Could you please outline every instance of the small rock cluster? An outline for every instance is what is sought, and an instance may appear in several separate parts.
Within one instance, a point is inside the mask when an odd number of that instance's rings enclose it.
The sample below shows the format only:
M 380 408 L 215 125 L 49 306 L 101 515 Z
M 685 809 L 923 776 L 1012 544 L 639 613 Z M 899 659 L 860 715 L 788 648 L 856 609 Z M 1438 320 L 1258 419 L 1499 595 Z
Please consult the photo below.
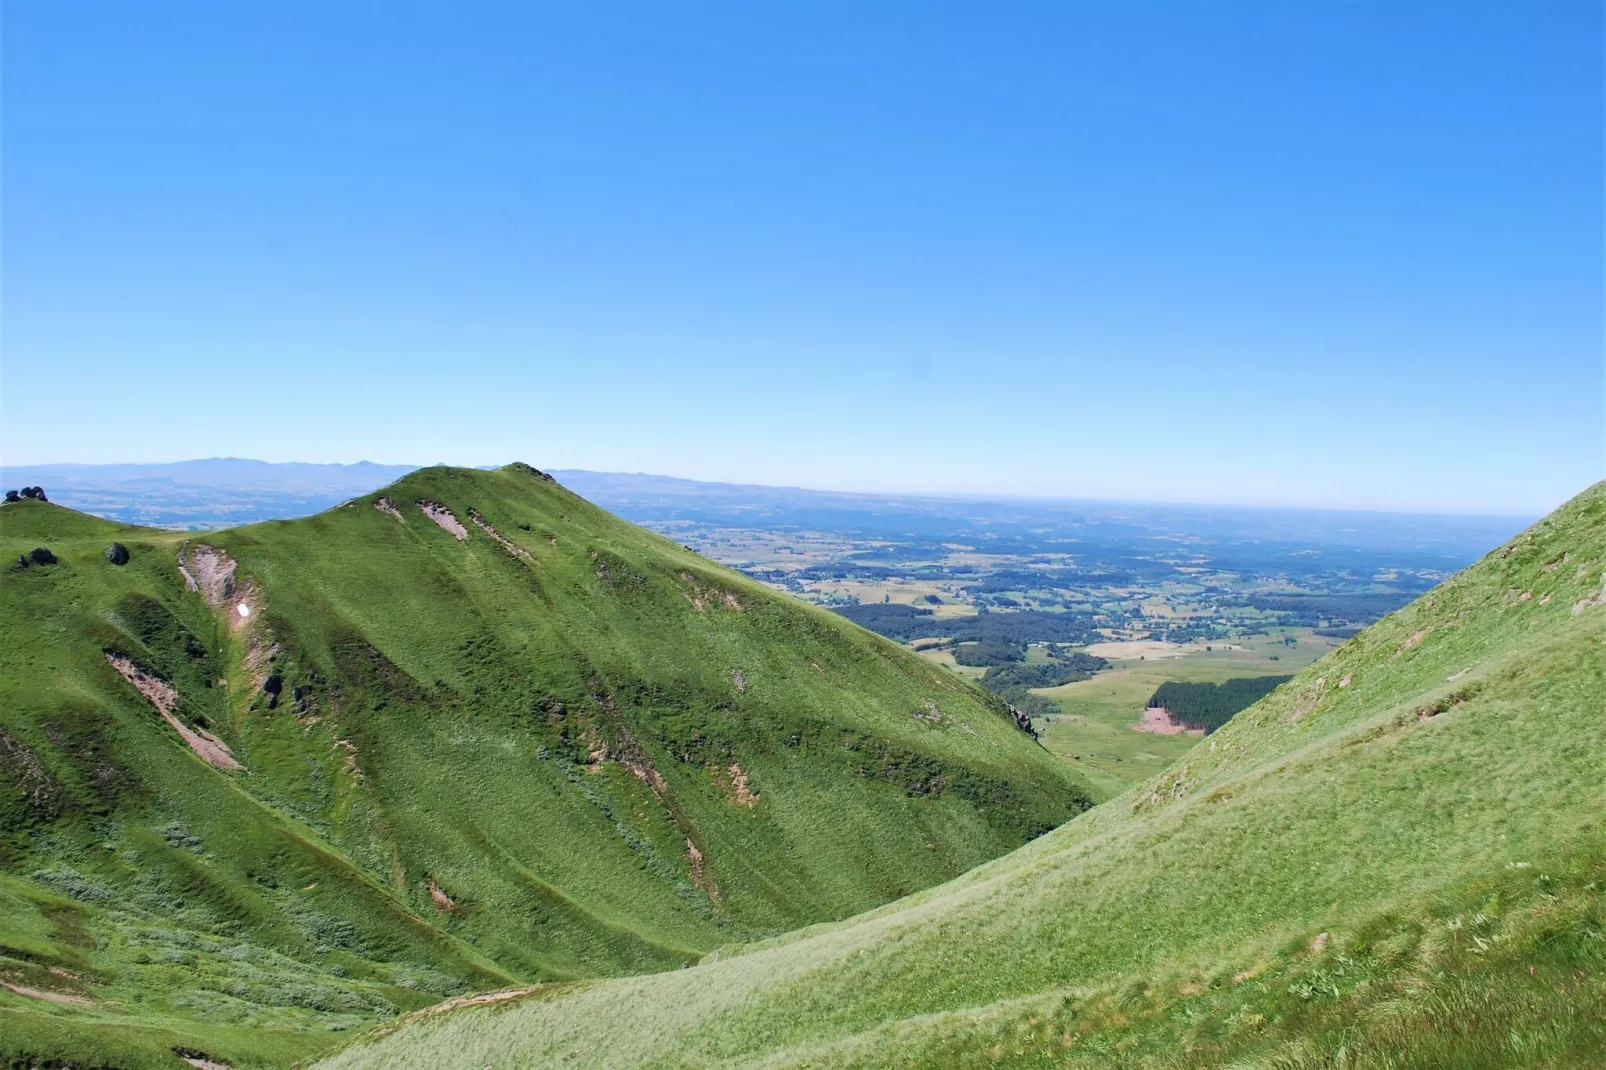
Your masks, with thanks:
M 1039 739 L 1039 734 L 1033 725 L 1030 717 L 1017 707 L 1010 705 L 1009 711 L 1017 727 L 1035 740 Z
M 556 482 L 555 478 L 549 474 L 538 469 L 522 461 L 514 461 L 508 467 L 548 482 Z
M 26 499 L 36 499 L 42 501 L 48 501 L 43 488 L 38 486 L 24 487 L 19 490 L 9 490 L 5 492 L 5 501 L 11 503 Z
M 48 547 L 37 547 L 27 554 L 20 555 L 14 567 L 19 570 L 35 566 L 55 565 L 59 561 Z

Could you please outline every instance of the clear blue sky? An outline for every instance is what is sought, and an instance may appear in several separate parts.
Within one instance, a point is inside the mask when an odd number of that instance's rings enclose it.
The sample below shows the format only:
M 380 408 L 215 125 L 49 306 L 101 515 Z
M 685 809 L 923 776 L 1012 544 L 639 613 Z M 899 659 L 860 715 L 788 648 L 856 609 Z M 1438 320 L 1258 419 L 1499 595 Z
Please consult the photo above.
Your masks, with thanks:
M 1603 29 L 1600 3 L 1186 2 L 338 4 L 8 1 L 4 21 L 4 270 L 0 453 L 5 463 L 153 461 L 228 454 L 278 460 L 534 464 L 821 487 L 1513 512 L 1545 510 L 1606 474 L 1606 373 L 1603 369 Z

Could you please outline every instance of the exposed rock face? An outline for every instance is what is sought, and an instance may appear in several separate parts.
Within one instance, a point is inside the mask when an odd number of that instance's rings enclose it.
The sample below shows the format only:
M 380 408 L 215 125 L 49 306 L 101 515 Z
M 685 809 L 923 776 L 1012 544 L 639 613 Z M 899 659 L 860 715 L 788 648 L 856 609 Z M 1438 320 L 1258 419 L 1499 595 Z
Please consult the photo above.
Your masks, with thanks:
M 37 547 L 30 552 L 28 556 L 32 564 L 39 565 L 51 565 L 56 564 L 58 559 L 55 556 L 47 547 Z
M 182 548 L 179 555 L 179 567 L 190 589 L 198 591 L 209 606 L 219 607 L 234 593 L 236 564 L 225 552 L 204 545 Z
M 106 550 L 106 558 L 109 563 L 115 566 L 125 565 L 131 557 L 125 545 L 119 543 L 114 543 Z

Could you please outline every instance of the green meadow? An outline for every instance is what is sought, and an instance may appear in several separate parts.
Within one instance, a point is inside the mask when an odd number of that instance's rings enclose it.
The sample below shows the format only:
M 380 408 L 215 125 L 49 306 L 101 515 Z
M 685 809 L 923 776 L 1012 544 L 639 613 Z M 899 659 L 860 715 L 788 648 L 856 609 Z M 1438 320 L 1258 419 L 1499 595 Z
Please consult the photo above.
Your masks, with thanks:
M 1107 798 L 1156 775 L 1195 746 L 1197 737 L 1184 734 L 1164 735 L 1134 730 L 1151 696 L 1166 681 L 1220 683 L 1232 678 L 1291 674 L 1337 647 L 1338 641 L 1313 634 L 1311 629 L 1277 629 L 1266 635 L 1207 644 L 1130 644 L 1155 648 L 1152 656 L 1111 659 L 1111 666 L 1089 679 L 1035 692 L 1059 703 L 1062 713 L 1037 722 L 1044 747 L 1070 762 Z
M 853 918 L 718 952 L 689 970 L 522 989 L 496 1004 L 421 1016 L 356 1042 L 321 1067 L 1105 1067 L 1426 1068 L 1598 1066 L 1606 1044 L 1606 722 L 1606 484 L 1601 484 L 1417 601 L 1324 656 L 1157 774 L 1036 841 L 953 880 Z
M 316 516 L 197 535 L 123 526 L 34 500 L 0 506 L 0 956 L 0 1061 L 18 1065 L 178 1066 L 181 1055 L 245 1068 L 302 1061 L 369 1027 L 442 1000 L 515 985 L 678 970 L 718 949 L 853 915 L 958 876 L 1057 827 L 1092 804 L 1089 785 L 1018 729 L 995 698 L 888 641 L 780 594 L 596 508 L 525 465 L 490 472 L 433 468 Z

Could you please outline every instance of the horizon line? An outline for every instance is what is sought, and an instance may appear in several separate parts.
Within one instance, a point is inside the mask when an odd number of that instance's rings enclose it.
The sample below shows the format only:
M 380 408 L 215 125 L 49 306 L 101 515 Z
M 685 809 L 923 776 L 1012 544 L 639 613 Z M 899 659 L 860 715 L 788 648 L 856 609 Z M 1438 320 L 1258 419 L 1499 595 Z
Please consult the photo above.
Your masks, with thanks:
M 1371 506 L 1251 503 L 1240 501 L 1129 498 L 1038 494 L 1011 494 L 981 491 L 848 490 L 778 483 L 774 484 L 704 479 L 653 472 L 575 468 L 542 468 L 543 472 L 664 479 L 706 486 L 796 492 L 858 498 L 911 498 L 936 501 L 1009 504 L 1013 503 L 1074 504 L 1341 513 L 1399 516 L 1537 520 L 1549 511 L 1452 509 L 1431 511 Z M 240 456 L 216 456 L 169 461 L 59 462 L 28 464 L 0 463 L 0 474 L 11 469 L 82 469 L 128 467 L 171 467 L 212 462 L 243 462 L 268 466 L 354 467 L 405 468 L 410 472 L 432 467 L 457 467 L 483 471 L 499 469 L 512 461 L 488 465 L 454 464 L 442 461 L 421 465 L 378 462 L 365 459 L 354 462 L 324 461 L 272 461 Z

